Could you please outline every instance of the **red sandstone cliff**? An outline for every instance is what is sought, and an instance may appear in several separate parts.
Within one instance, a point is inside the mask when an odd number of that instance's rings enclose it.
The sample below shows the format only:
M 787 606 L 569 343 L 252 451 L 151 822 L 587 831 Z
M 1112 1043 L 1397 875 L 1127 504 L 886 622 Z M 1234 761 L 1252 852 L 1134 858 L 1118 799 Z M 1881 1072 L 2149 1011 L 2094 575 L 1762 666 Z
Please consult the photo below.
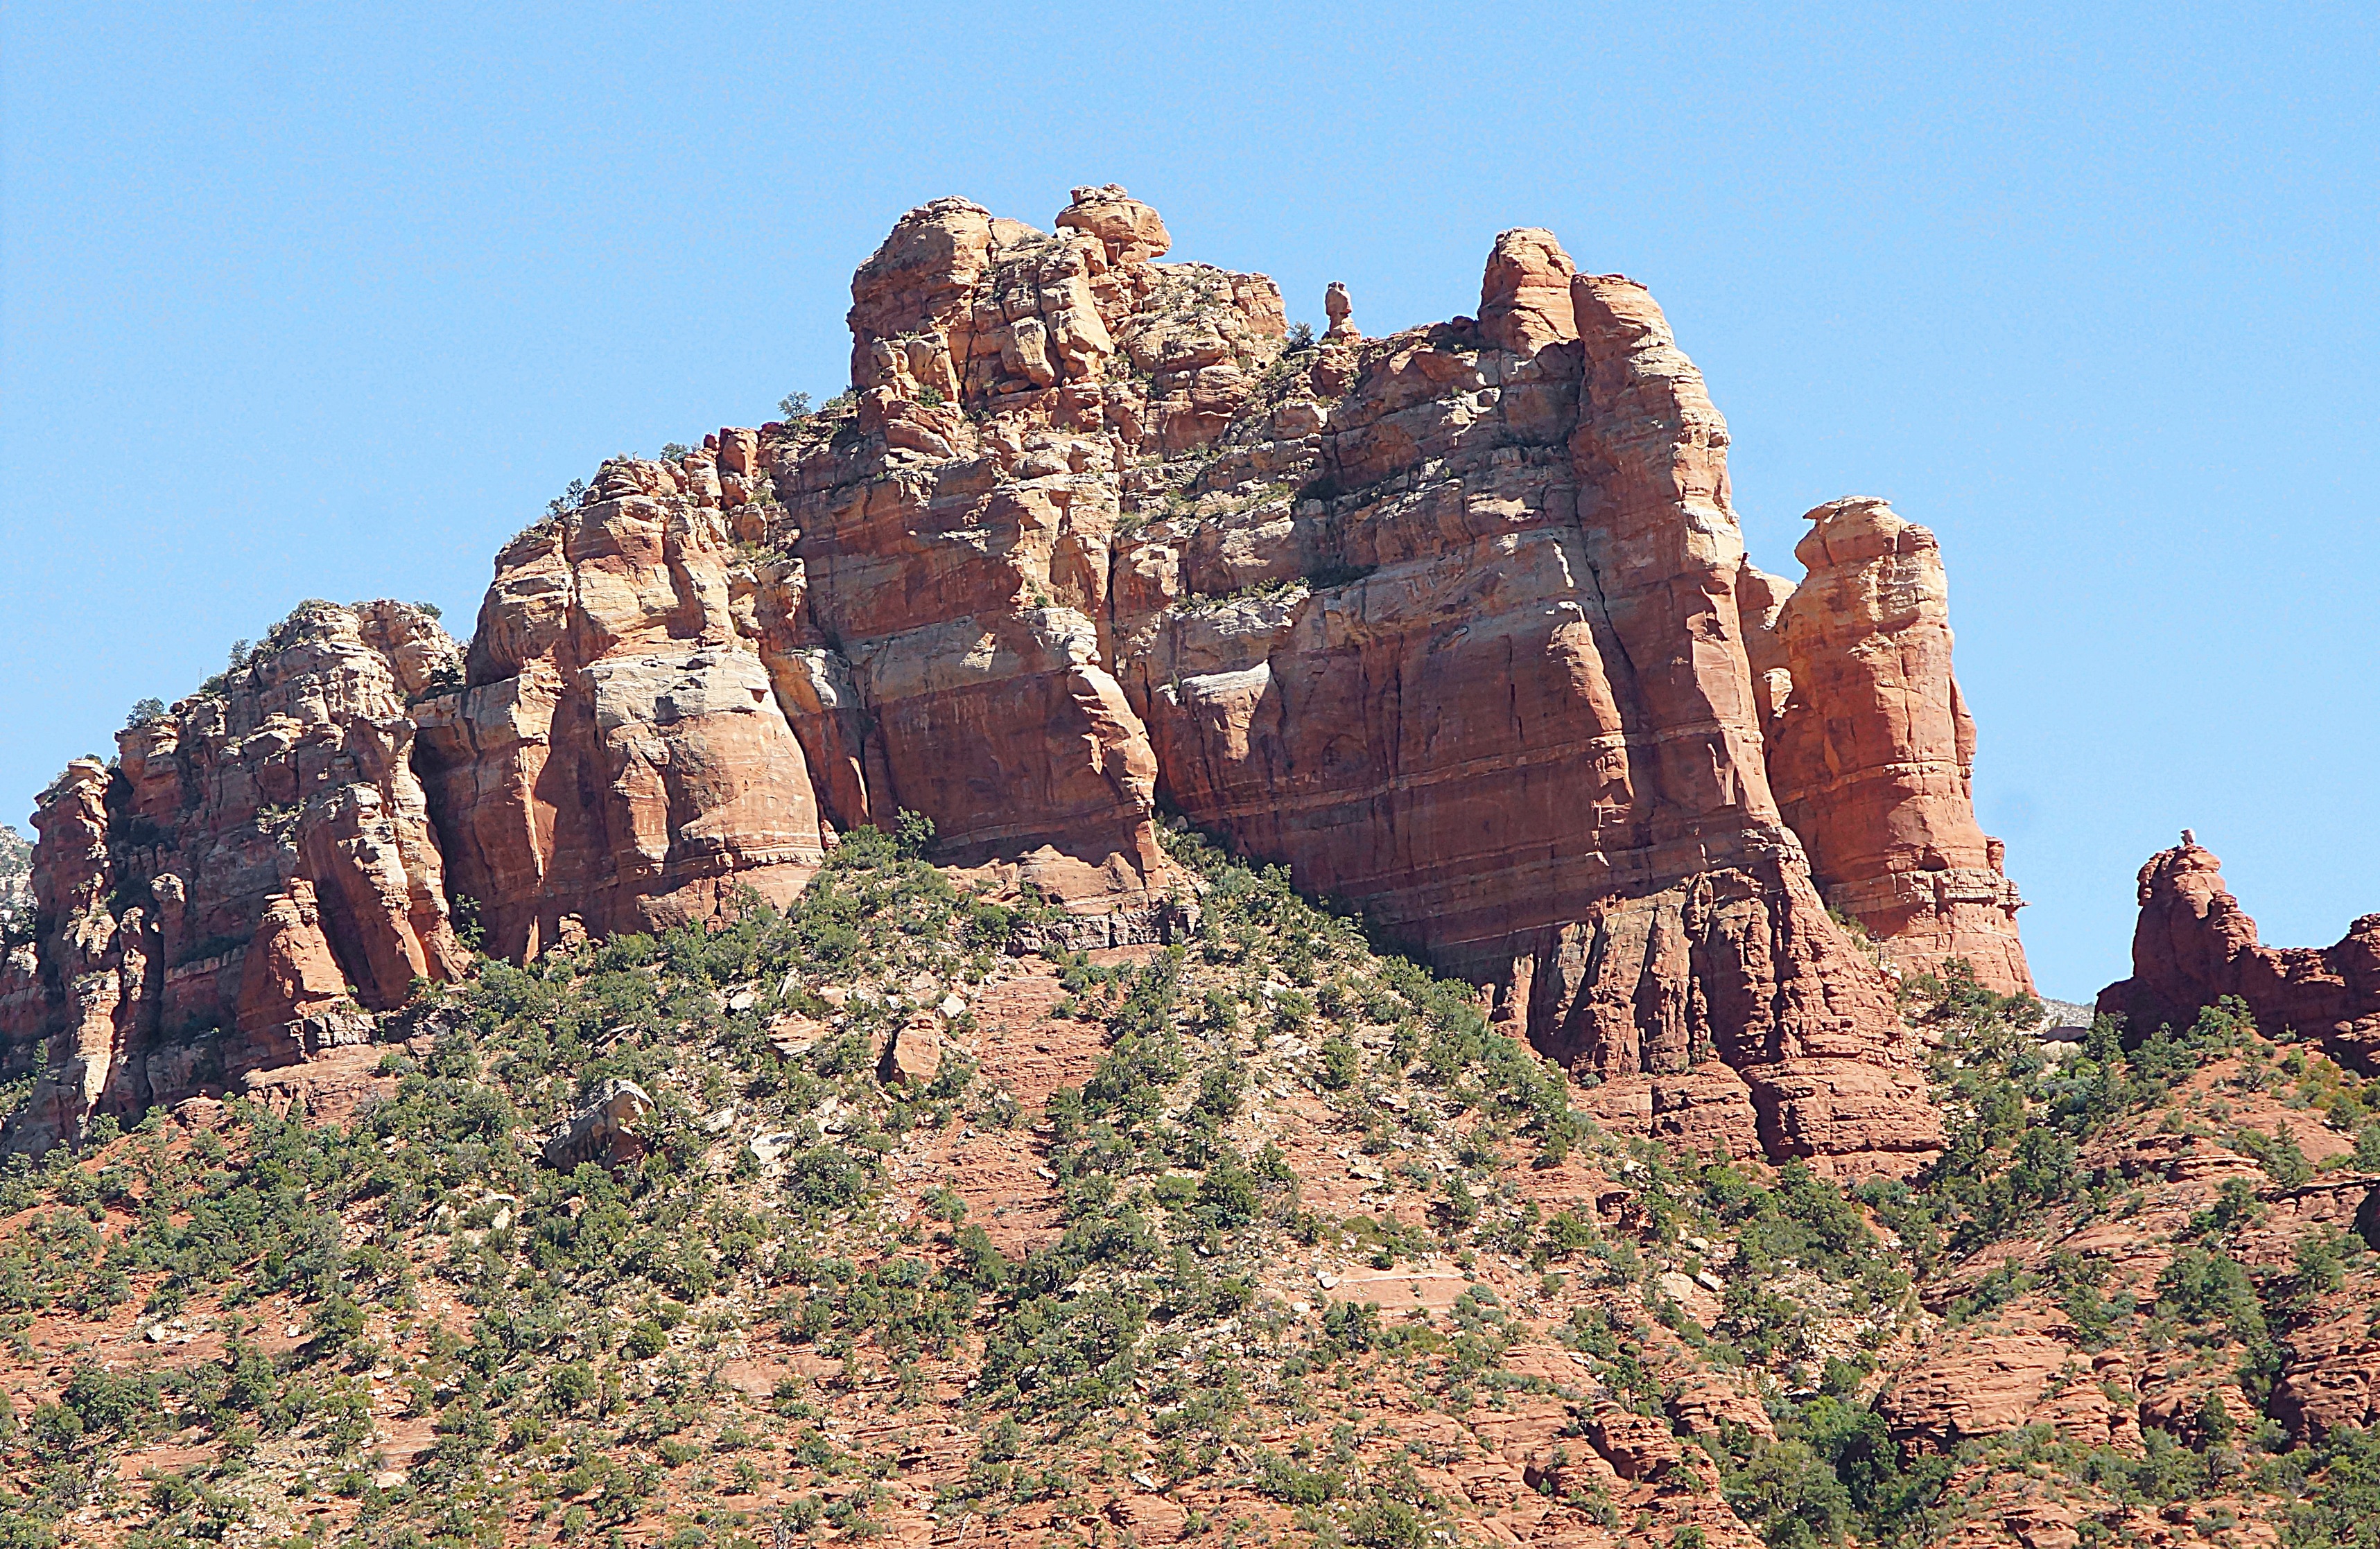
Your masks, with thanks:
M 2102 990 L 2096 1010 L 2126 1018 L 2129 1034 L 2137 1038 L 2166 1025 L 2187 1027 L 2201 1009 L 2228 995 L 2247 1003 L 2260 1029 L 2274 1036 L 2289 1033 L 2323 1042 L 2338 1058 L 2369 1072 L 2380 1071 L 2380 913 L 2358 917 L 2341 941 L 2326 949 L 2273 948 L 2259 944 L 2255 924 L 2224 885 L 2217 858 L 2185 833 L 2182 843 L 2154 855 L 2139 873 L 2140 913 L 2133 943 L 2133 974 Z
M 1862 548 L 1890 514 L 1851 502 L 1803 547 L 1814 581 L 1794 599 L 1747 565 L 1726 481 L 1727 429 L 1650 296 L 1625 278 L 1582 274 L 1548 232 L 1506 232 L 1488 255 L 1478 316 L 1366 340 L 1334 286 L 1328 336 L 1293 347 L 1269 279 L 1162 259 L 1171 238 L 1155 211 L 1111 187 L 1079 189 L 1049 233 L 945 199 L 907 214 L 853 280 L 853 394 L 795 423 L 722 430 L 676 462 L 613 461 L 583 499 L 505 546 L 460 675 L 409 670 L 380 640 L 385 604 L 355 615 L 351 677 L 388 680 L 378 698 L 327 696 L 260 743 L 244 685 L 178 705 L 169 732 L 129 738 L 119 771 L 79 767 L 44 805 L 40 945 L 12 955 L 0 1002 L 14 1060 L 47 1071 L 42 1132 L 223 1080 L 142 1052 L 210 1024 L 249 1062 L 338 1006 L 391 1004 L 415 974 L 455 971 L 445 901 L 470 899 L 494 952 L 526 956 L 574 930 L 642 929 L 718 914 L 741 889 L 790 897 L 841 831 L 915 810 L 934 821 L 941 861 L 1064 902 L 1092 942 L 1162 935 L 1180 888 L 1155 838 L 1160 805 L 1366 912 L 1441 965 L 1496 988 L 1501 1016 L 1602 1089 L 1613 1117 L 1847 1171 L 1908 1168 L 1938 1143 L 1888 979 L 1827 916 L 1822 881 L 1910 962 L 1967 952 L 1995 983 L 2025 983 L 2004 882 L 1977 914 L 1960 884 L 1908 904 L 1906 877 L 1997 874 L 1966 803 L 1972 733 L 1950 682 L 1938 559 L 1921 527 Z M 286 763 L 299 821 L 285 836 L 245 793 Z M 193 856 L 254 852 L 235 887 Z M 410 649 L 425 662 L 454 647 L 417 620 Z M 119 805 L 169 837 L 148 846 L 109 816 Z M 259 673 L 317 676 L 280 644 Z M 288 749 L 358 746 L 335 770 Z
M 1247 854 L 1289 862 L 1301 885 L 1354 902 L 1447 967 L 1500 986 L 1505 1015 L 1580 1072 L 1631 1083 L 1655 1113 L 1706 1108 L 1694 1122 L 1761 1138 L 1772 1152 L 1879 1157 L 1932 1143 L 1886 980 L 1830 925 L 1766 784 L 1757 708 L 1732 590 L 1743 550 L 1727 499 L 1724 423 L 1643 288 L 1617 277 L 1580 276 L 1547 233 L 1500 237 L 1484 279 L 1481 317 L 1325 349 L 1191 477 L 1189 511 L 1169 510 L 1136 533 L 1120 558 L 1115 620 L 1126 684 L 1151 732 L 1167 800 Z
M 782 902 L 798 891 L 823 855 L 820 816 L 807 759 L 734 599 L 738 564 L 710 454 L 683 466 L 625 459 L 606 464 L 582 504 L 526 531 L 504 550 L 468 653 L 465 687 L 419 707 L 423 781 L 449 853 L 452 891 L 477 901 L 491 951 L 516 957 L 554 940 L 568 917 L 594 933 L 650 929 L 712 913 L 739 886 Z

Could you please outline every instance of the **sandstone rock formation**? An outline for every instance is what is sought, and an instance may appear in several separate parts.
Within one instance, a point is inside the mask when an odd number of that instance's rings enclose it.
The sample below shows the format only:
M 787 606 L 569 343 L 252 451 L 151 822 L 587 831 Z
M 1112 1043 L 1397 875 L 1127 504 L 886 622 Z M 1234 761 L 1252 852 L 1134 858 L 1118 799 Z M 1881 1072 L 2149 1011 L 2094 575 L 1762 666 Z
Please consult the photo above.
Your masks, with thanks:
M 1352 298 L 1345 285 L 1339 282 L 1332 282 L 1326 287 L 1325 307 L 1328 335 L 1336 338 L 1360 337 L 1352 321 Z
M 760 476 L 748 461 L 720 478 L 716 447 L 674 464 L 624 459 L 606 464 L 582 504 L 532 526 L 504 550 L 469 650 L 464 686 L 419 707 L 423 781 L 450 858 L 452 892 L 476 901 L 490 950 L 516 957 L 557 941 L 568 920 L 595 932 L 650 929 L 716 913 L 740 887 L 781 902 L 796 893 L 821 859 L 824 839 L 809 768 L 735 593 L 756 584 L 735 558 L 722 490 Z
M 637 1127 L 655 1107 L 650 1095 L 635 1082 L 622 1078 L 610 1078 L 600 1083 L 540 1149 L 540 1158 L 547 1166 L 566 1171 L 589 1161 L 612 1168 L 629 1166 L 647 1153 L 647 1142 Z
M 2217 857 L 2185 833 L 2183 843 L 2153 855 L 2138 875 L 2140 909 L 2132 949 L 2133 974 L 2102 990 L 2096 1009 L 2126 1018 L 2128 1037 L 2136 1040 L 2162 1026 L 2187 1027 L 2202 1008 L 2229 995 L 2245 1001 L 2261 1030 L 2320 1040 L 2338 1058 L 2369 1072 L 2380 1071 L 2380 913 L 2358 917 L 2341 940 L 2327 949 L 2272 948 L 2259 944 L 2256 926 L 2224 884 Z
M 1160 889 L 1162 861 L 1150 819 L 1157 768 L 1148 737 L 1116 677 L 1108 600 L 1120 497 L 1135 457 L 1199 449 L 1233 419 L 1285 333 L 1279 292 L 1268 280 L 1193 264 L 1157 265 L 1170 240 L 1155 212 L 1112 187 L 1078 189 L 1049 236 L 960 200 L 941 200 L 906 216 L 853 280 L 856 423 L 811 428 L 776 445 L 775 477 L 785 512 L 764 534 L 804 570 L 808 618 L 780 633 L 812 646 L 823 678 L 847 684 L 871 723 L 860 765 L 878 771 L 866 817 L 881 822 L 897 806 L 932 817 L 944 858 L 962 865 L 1013 860 L 1027 882 L 1062 898 L 1102 897 L 1146 905 Z
M 1932 1140 L 1885 982 L 1828 921 L 1766 783 L 1758 711 L 1733 591 L 1743 551 L 1726 493 L 1724 425 L 1643 288 L 1613 276 L 1577 276 L 1544 233 L 1511 233 L 1489 258 L 1481 307 L 1497 337 L 1467 320 L 1364 342 L 1346 393 L 1293 381 L 1271 413 L 1238 426 L 1192 483 L 1196 504 L 1143 527 L 1119 555 L 1114 612 L 1126 687 L 1149 730 L 1168 802 L 1247 854 L 1288 861 L 1302 886 L 1355 902 L 1443 965 L 1501 988 L 1507 1015 L 1556 1057 L 1605 1078 L 1673 1074 L 1707 1060 L 1744 1075 L 1765 1144 L 1780 1154 L 1886 1156 Z
M 353 614 L 360 655 L 405 693 L 298 715 L 289 747 L 378 739 L 323 787 L 289 785 L 307 817 L 230 883 L 181 858 L 198 836 L 282 833 L 237 795 L 299 754 L 184 729 L 248 714 L 239 692 L 186 701 L 169 732 L 131 737 L 118 775 L 94 765 L 60 788 L 44 829 L 55 942 L 0 993 L 16 1047 L 50 1038 L 66 1112 L 196 1084 L 122 1072 L 155 1028 L 223 1027 L 250 1062 L 327 1036 L 346 994 L 370 1008 L 455 966 L 448 899 L 511 958 L 589 934 L 665 927 L 799 890 L 840 834 L 912 811 L 932 821 L 936 860 L 1064 905 L 1079 945 L 1159 939 L 1186 904 L 1157 835 L 1161 808 L 1354 905 L 1442 967 L 1495 989 L 1500 1016 L 1654 1129 L 1850 1172 L 1910 1168 L 1938 1141 L 1888 979 L 1828 918 L 1819 886 L 1834 887 L 1906 962 L 1969 954 L 1994 984 L 2024 984 L 2007 889 L 1966 805 L 1972 736 L 1949 677 L 1938 559 L 1926 537 L 1870 502 L 1827 508 L 1805 552 L 1815 579 L 1795 597 L 1749 567 L 1729 499 L 1724 421 L 1643 286 L 1578 269 L 1548 232 L 1506 231 L 1488 253 L 1477 316 L 1366 340 L 1334 285 L 1327 336 L 1293 342 L 1269 279 L 1175 261 L 1158 213 L 1114 185 L 1078 188 L 1048 234 L 953 198 L 906 214 L 853 279 L 853 392 L 793 422 L 721 431 L 671 460 L 614 459 L 584 494 L 505 545 L 460 672 L 435 629 L 381 645 L 395 615 Z M 126 808 L 171 832 L 156 853 L 107 831 L 117 785 Z
M 1767 767 L 1783 816 L 1807 848 L 1821 892 L 1831 908 L 1858 920 L 1897 965 L 1927 973 L 1963 958 L 1985 986 L 2004 994 L 2033 990 L 2014 918 L 2022 901 L 2002 870 L 2003 847 L 1983 834 L 1974 818 L 1971 787 L 1976 734 L 1952 672 L 1947 580 L 1934 534 L 1894 513 L 1882 500 L 1852 497 L 1809 512 L 1813 527 L 1795 549 L 1808 577 L 1787 596 L 1774 578 L 1761 577 L 1738 594 L 1759 609 L 1746 619 L 1746 635 L 1771 637 L 1753 652 L 1772 694 L 1786 691 L 1767 726 Z
M 210 689 L 119 733 L 116 764 L 79 759 L 40 798 L 33 941 L 14 950 L 0 998 L 9 1071 L 37 1069 L 41 1077 L 19 1124 L 20 1140 L 72 1135 L 95 1113 L 130 1114 L 357 1037 L 370 1012 L 402 1005 L 418 980 L 455 977 L 466 961 L 450 926 L 440 850 L 413 768 L 410 701 L 456 667 L 456 646 L 419 610 L 387 601 L 348 607 L 305 603 Z
M 2070 1329 L 2054 1325 L 1945 1338 L 1925 1358 L 1902 1370 L 1878 1406 L 1897 1438 L 1926 1451 L 1949 1452 L 1963 1439 L 2002 1434 L 2037 1419 L 2046 1388 L 2070 1365 L 2088 1365 Z
M 2272 1393 L 2271 1410 L 2296 1435 L 2320 1438 L 2348 1428 L 2367 1430 L 2380 1422 L 2380 1345 L 2374 1344 L 2368 1306 L 2350 1302 L 2292 1339 L 2289 1362 Z
M 47 1020 L 40 990 L 38 957 L 34 942 L 34 887 L 32 845 L 13 828 L 0 824 L 0 1054 L 10 1070 L 21 1069 L 27 1059 L 24 1053 L 41 1039 Z
M 1533 356 L 1544 345 L 1576 339 L 1578 331 L 1572 292 L 1576 277 L 1576 267 L 1551 233 L 1538 228 L 1519 228 L 1500 234 L 1492 247 L 1484 277 L 1478 325 L 1485 344 L 1517 356 Z
M 893 1084 L 919 1086 L 929 1084 L 939 1072 L 943 1053 L 942 1045 L 931 1017 L 917 1019 L 898 1030 L 887 1043 L 880 1060 L 880 1075 Z

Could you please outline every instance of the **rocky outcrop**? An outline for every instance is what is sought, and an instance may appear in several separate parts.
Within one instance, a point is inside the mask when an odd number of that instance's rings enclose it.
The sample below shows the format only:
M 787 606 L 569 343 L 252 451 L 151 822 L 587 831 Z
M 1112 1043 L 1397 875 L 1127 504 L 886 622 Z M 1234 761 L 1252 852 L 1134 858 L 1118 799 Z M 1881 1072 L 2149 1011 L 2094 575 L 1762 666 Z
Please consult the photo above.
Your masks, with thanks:
M 2004 846 L 1982 834 L 1971 799 L 1975 732 L 1952 671 L 1947 580 L 1935 535 L 1894 513 L 1882 500 L 1853 497 L 1810 511 L 1811 530 L 1795 548 L 1808 576 L 1788 594 L 1768 576 L 1739 591 L 1759 610 L 1746 635 L 1769 636 L 1754 652 L 1775 704 L 1767 730 L 1767 767 L 1781 812 L 1807 849 L 1822 895 L 1832 909 L 1857 920 L 1898 967 L 1934 974 L 1953 959 L 1968 962 L 1982 984 L 2003 994 L 2033 990 L 2015 921 L 2022 900 L 2002 869 Z
M 420 762 L 432 811 L 447 844 L 453 892 L 474 901 L 491 951 L 530 956 L 574 926 L 600 933 L 659 928 L 719 913 L 742 888 L 779 903 L 795 895 L 820 861 L 826 838 L 807 757 L 779 699 L 746 603 L 759 578 L 735 556 L 724 490 L 761 478 L 750 462 L 721 478 L 717 444 L 675 464 L 624 459 L 606 464 L 582 503 L 535 526 L 504 548 L 479 620 L 462 689 L 420 706 Z
M 1478 326 L 1483 344 L 1515 356 L 1532 357 L 1543 346 L 1577 339 L 1578 328 L 1572 293 L 1577 275 L 1575 265 L 1551 232 L 1537 228 L 1519 228 L 1500 234 L 1491 248 L 1483 280 Z
M 2318 1439 L 2345 1429 L 2368 1429 L 2380 1422 L 2380 1342 L 2374 1342 L 2368 1304 L 2344 1297 L 2345 1305 L 2323 1310 L 2327 1313 L 2296 1333 L 2289 1344 L 2286 1365 L 2272 1393 L 2269 1410 L 2296 1435 Z
M 911 211 L 853 279 L 853 391 L 793 422 L 721 431 L 662 462 L 625 458 L 504 549 L 461 672 L 439 666 L 371 721 L 388 749 L 290 838 L 289 863 L 195 930 L 239 949 L 188 995 L 237 1038 L 386 1002 L 401 972 L 449 972 L 444 898 L 512 958 L 589 934 L 671 926 L 799 890 L 841 833 L 912 812 L 932 822 L 935 857 L 985 884 L 1063 903 L 1075 945 L 1154 940 L 1179 918 L 1181 889 L 1156 835 L 1162 808 L 1353 904 L 1439 965 L 1494 989 L 1499 1016 L 1649 1124 L 1848 1172 L 1910 1168 L 1939 1139 L 1888 977 L 1829 918 L 1819 890 L 1979 860 L 1931 547 L 1886 557 L 1825 548 L 1811 605 L 1883 575 L 1933 601 L 1900 612 L 1817 611 L 1804 629 L 1783 588 L 1748 567 L 1728 490 L 1726 427 L 1651 296 L 1626 278 L 1582 273 L 1548 232 L 1504 232 L 1488 253 L 1477 316 L 1367 340 L 1333 286 L 1327 335 L 1292 338 L 1269 279 L 1164 259 L 1172 237 L 1153 209 L 1108 185 L 1078 189 L 1048 233 L 953 199 Z M 1774 793 L 1769 731 L 1808 720 L 1862 805 L 1858 820 L 1811 837 L 1834 788 Z M 189 900 L 156 898 L 71 975 L 158 976 L 145 937 Z M 1887 943 L 1979 953 L 1989 924 L 1938 891 Z M 137 811 L 176 811 L 170 750 L 128 743 L 121 779 Z M 44 1027 L 116 1025 L 118 1011 L 45 986 Z M 1942 701 L 1922 725 L 1865 727 L 1881 698 L 1910 689 Z M 362 864 L 371 823 L 394 824 L 377 872 Z M 2022 975 L 2011 928 L 1989 973 Z M 75 876 L 61 806 L 58 885 Z M 172 869 L 139 861 L 140 888 Z
M 1776 1154 L 1888 1156 L 1934 1143 L 1887 983 L 1830 923 L 1766 783 L 1759 712 L 1733 589 L 1743 552 L 1727 497 L 1724 423 L 1643 288 L 1617 277 L 1580 275 L 1543 232 L 1500 237 L 1484 279 L 1481 317 L 1361 343 L 1347 391 L 1333 397 L 1324 359 L 1231 434 L 1189 485 L 1190 511 L 1168 510 L 1122 547 L 1113 609 L 1123 678 L 1156 748 L 1163 798 L 1246 854 L 1288 862 L 1302 887 L 1352 901 L 1447 968 L 1500 986 L 1504 1012 L 1550 1054 L 1606 1080 L 1715 1062 L 1748 1082 L 1764 1141 Z
M 654 1108 L 652 1098 L 639 1084 L 625 1078 L 610 1078 L 599 1084 L 540 1148 L 540 1158 L 546 1166 L 566 1171 L 589 1162 L 612 1168 L 629 1167 L 648 1153 L 648 1142 L 638 1127 Z
M 917 1087 L 931 1083 L 939 1072 L 944 1048 L 931 1017 L 923 1017 L 905 1024 L 888 1041 L 879 1061 L 879 1075 L 890 1083 Z
M 2380 913 L 2360 916 L 2340 941 L 2327 949 L 2272 948 L 2259 944 L 2255 924 L 2224 885 L 2218 858 L 2185 831 L 2182 843 L 2153 855 L 2138 875 L 2140 912 L 2132 947 L 2133 974 L 2100 992 L 2097 1010 L 2126 1018 L 2128 1037 L 2136 1041 L 2163 1026 L 2188 1027 L 2202 1008 L 2231 996 L 2245 1002 L 2262 1031 L 2320 1040 L 2338 1057 L 2369 1072 L 2380 1071 Z
M 75 1134 L 98 1113 L 132 1114 L 367 1035 L 371 1012 L 402 1005 L 419 980 L 456 977 L 467 959 L 450 926 L 440 850 L 412 765 L 411 699 L 455 671 L 458 649 L 429 616 L 403 603 L 375 602 L 348 607 L 306 603 L 207 690 L 120 732 L 115 764 L 78 759 L 40 799 L 32 941 L 10 954 L 12 986 L 0 994 L 11 1042 L 6 1065 L 41 1078 L 10 1138 L 28 1146 Z
M 2078 1352 L 2078 1342 L 2071 1328 L 2035 1322 L 2004 1331 L 1952 1334 L 1900 1372 L 1877 1406 L 1898 1440 L 1922 1451 L 1948 1453 L 1962 1440 L 2001 1434 L 2039 1420 L 2046 1389 L 2069 1367 L 2089 1370 L 2089 1356 Z
M 34 943 L 34 895 L 33 846 L 13 828 L 0 824 L 0 1059 L 11 1071 L 24 1070 L 45 1029 L 46 1015 L 40 986 L 38 957 Z
M 1157 768 L 1148 735 L 1115 673 L 1109 597 L 1121 497 L 1144 453 L 1158 458 L 1201 448 L 1234 419 L 1285 333 L 1279 293 L 1269 280 L 1194 264 L 1156 264 L 1170 240 L 1155 212 L 1112 187 L 1079 189 L 1049 235 L 959 200 L 941 200 L 905 216 L 852 284 L 856 418 L 840 426 L 803 426 L 776 448 L 776 486 L 786 510 L 769 536 L 803 566 L 818 672 L 868 708 L 859 769 L 873 772 L 868 816 L 911 808 L 934 820 L 941 857 L 958 865 L 1014 864 L 1024 883 L 1062 900 L 1146 905 L 1162 890 L 1163 860 L 1150 822 Z

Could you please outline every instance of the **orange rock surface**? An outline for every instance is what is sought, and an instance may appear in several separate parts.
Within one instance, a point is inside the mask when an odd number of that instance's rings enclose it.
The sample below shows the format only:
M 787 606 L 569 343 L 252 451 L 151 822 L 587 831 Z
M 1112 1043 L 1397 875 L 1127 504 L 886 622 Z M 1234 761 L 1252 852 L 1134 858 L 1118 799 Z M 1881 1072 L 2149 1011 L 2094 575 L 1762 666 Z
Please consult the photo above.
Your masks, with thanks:
M 128 1116 L 354 1039 L 370 1012 L 402 1005 L 418 979 L 458 976 L 466 958 L 452 931 L 440 846 L 413 765 L 412 700 L 458 664 L 456 647 L 429 617 L 404 604 L 379 601 L 351 608 L 306 603 L 211 692 L 119 733 L 116 763 L 78 759 L 42 796 L 37 819 L 35 948 L 11 956 L 13 988 L 0 985 L 9 1068 L 37 1070 L 40 1078 L 16 1134 L 26 1144 L 73 1132 L 98 1112 Z
M 1807 514 L 1813 526 L 1794 551 L 1808 573 L 1802 585 L 1776 601 L 1763 665 L 1782 668 L 1790 684 L 1767 729 L 1767 768 L 1784 817 L 1807 847 L 1822 894 L 1831 907 L 1860 921 L 1897 966 L 1935 973 L 1952 959 L 1965 959 L 1984 985 L 2003 994 L 2033 989 L 2015 924 L 2021 899 L 2002 870 L 2003 847 L 1977 826 L 1971 798 L 1976 732 L 1952 671 L 1947 579 L 1935 536 L 1873 498 L 1832 502 Z
M 2243 999 L 2263 1031 L 2320 1040 L 2336 1057 L 2368 1072 L 2380 1069 L 2380 914 L 2360 916 L 2340 941 L 2326 949 L 2264 947 L 2255 925 L 2223 882 L 2218 858 L 2185 832 L 2182 844 L 2159 852 L 2143 865 L 2137 879 L 2140 912 L 2133 942 L 2133 975 L 2101 991 L 2096 1010 L 2126 1018 L 2131 1038 L 2144 1036 L 2165 1024 L 2186 1029 L 2202 1008 L 2229 995 Z
M 781 902 L 797 893 L 824 852 L 809 768 L 749 630 L 737 618 L 733 541 L 709 454 L 682 466 L 631 460 L 609 463 L 582 504 L 536 526 L 504 550 L 471 645 L 465 687 L 419 706 L 423 781 L 451 861 L 453 891 L 476 901 L 491 951 L 517 957 L 556 941 L 567 917 L 596 932 L 650 929 L 714 914 L 742 887 Z

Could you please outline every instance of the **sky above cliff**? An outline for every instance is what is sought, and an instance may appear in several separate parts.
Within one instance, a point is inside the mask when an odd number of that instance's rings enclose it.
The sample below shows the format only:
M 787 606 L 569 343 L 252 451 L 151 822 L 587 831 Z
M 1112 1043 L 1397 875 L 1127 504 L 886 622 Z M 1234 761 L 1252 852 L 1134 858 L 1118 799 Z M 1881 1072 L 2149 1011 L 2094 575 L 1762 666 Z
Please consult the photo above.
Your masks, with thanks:
M 1793 577 L 1803 510 L 1844 493 L 1880 494 L 1940 534 L 1950 571 L 1959 674 L 1981 728 L 1977 807 L 2033 903 L 2021 923 L 2044 992 L 2082 998 L 2126 970 L 2136 866 L 2192 825 L 2271 943 L 2327 943 L 2380 903 L 2380 624 L 2374 622 L 2380 393 L 2380 27 L 2369 7 L 2000 6 L 1956 18 L 1904 8 L 1281 6 L 811 7 L 420 7 L 376 20 L 345 6 L 24 6 L 0 18 L 0 448 L 13 487 L 0 516 L 0 820 L 18 822 L 67 757 L 101 750 L 134 699 L 176 697 L 305 597 L 426 599 L 467 634 L 498 544 L 603 457 L 770 418 L 785 392 L 830 395 L 846 381 L 848 275 L 905 208 L 953 192 L 1045 227 L 1075 184 L 1119 181 L 1164 212 L 1180 257 L 1268 272 L 1318 327 L 1325 284 L 1344 281 L 1368 333 L 1471 311 L 1494 233 L 1548 225 L 1582 265 L 1649 284 L 1730 422 L 1735 499 L 1755 562 Z

